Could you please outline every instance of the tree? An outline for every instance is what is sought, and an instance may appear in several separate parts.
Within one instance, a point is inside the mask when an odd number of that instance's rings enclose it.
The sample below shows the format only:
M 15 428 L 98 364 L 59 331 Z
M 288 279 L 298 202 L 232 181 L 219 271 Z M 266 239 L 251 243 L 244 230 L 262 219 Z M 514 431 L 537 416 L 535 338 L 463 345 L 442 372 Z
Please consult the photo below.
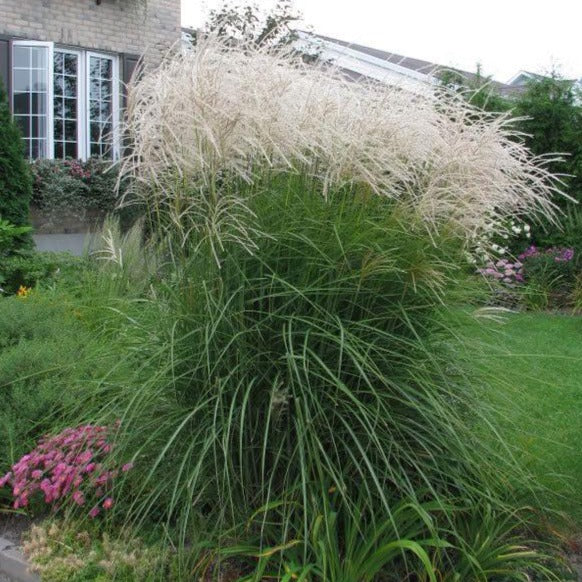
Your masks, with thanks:
M 29 206 L 32 193 L 32 178 L 29 166 L 24 156 L 24 149 L 20 131 L 14 122 L 10 112 L 4 89 L 0 83 L 0 218 L 17 226 L 26 226 L 29 222 Z M 25 246 L 30 243 L 30 237 L 26 234 L 15 239 L 16 245 Z
M 301 15 L 294 10 L 292 0 L 279 0 L 271 11 L 263 14 L 256 4 L 250 4 L 233 5 L 226 3 L 221 7 L 210 11 L 208 19 L 202 32 L 204 35 L 215 34 L 232 44 L 244 41 L 257 48 L 279 49 L 288 47 L 297 40 L 297 33 L 289 26 L 300 19 Z
M 528 84 L 526 90 L 516 101 L 515 112 L 517 116 L 527 118 L 520 122 L 520 127 L 526 135 L 525 140 L 526 144 L 534 154 L 539 155 L 550 153 L 564 153 L 564 161 L 551 163 L 552 172 L 572 175 L 564 178 L 568 194 L 582 203 L 582 109 L 579 98 L 580 96 L 574 82 L 563 79 L 554 72 L 551 76 L 532 79 Z M 564 199 L 562 205 L 567 204 Z
M 512 105 L 509 100 L 500 95 L 491 76 L 487 76 L 483 75 L 482 68 L 478 63 L 475 75 L 468 76 L 459 71 L 449 69 L 440 72 L 439 77 L 440 83 L 448 89 L 461 94 L 471 104 L 481 110 L 489 112 L 505 112 L 511 109 Z

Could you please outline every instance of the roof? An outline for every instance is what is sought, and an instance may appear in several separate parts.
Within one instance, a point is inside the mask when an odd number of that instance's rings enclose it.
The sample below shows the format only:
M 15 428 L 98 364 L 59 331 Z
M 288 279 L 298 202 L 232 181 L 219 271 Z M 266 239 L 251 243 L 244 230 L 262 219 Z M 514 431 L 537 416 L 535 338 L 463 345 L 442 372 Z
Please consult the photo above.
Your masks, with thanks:
M 316 38 L 346 47 L 358 52 L 364 53 L 384 61 L 389 62 L 428 75 L 433 74 L 443 68 L 434 63 L 389 52 L 349 42 L 319 34 L 307 33 Z
M 496 81 L 484 79 L 477 74 L 452 67 L 444 66 L 430 61 L 406 56 L 327 36 L 304 31 L 297 31 L 306 37 L 321 41 L 327 45 L 335 45 L 362 55 L 366 55 L 384 63 L 389 64 L 404 70 L 404 75 L 406 70 L 414 73 L 416 78 L 420 76 L 425 76 L 427 81 L 429 78 L 438 79 L 438 73 L 449 71 L 460 75 L 469 82 L 484 82 L 503 95 L 515 94 L 518 89 L 514 86 Z

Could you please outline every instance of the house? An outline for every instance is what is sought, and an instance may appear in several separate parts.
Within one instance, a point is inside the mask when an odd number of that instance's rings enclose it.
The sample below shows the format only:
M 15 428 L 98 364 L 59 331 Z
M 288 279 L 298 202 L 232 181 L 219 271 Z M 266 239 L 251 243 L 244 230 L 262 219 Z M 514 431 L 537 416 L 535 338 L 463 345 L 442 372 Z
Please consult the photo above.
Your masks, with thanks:
M 87 158 L 94 155 L 115 159 L 120 154 L 120 139 L 118 125 L 123 104 L 124 85 L 130 79 L 139 60 L 143 55 L 145 66 L 155 66 L 172 46 L 180 40 L 181 0 L 0 0 L 0 78 L 7 89 L 12 112 L 22 131 L 29 158 Z
M 539 81 L 550 78 L 549 76 L 531 72 L 530 71 L 520 70 L 508 81 L 508 85 L 512 87 L 515 91 L 519 91 L 523 92 L 531 81 Z M 582 78 L 578 79 L 564 79 L 564 83 L 570 84 L 579 91 L 582 90 Z
M 322 60 L 332 63 L 346 74 L 349 78 L 358 79 L 363 77 L 398 86 L 415 93 L 423 93 L 440 84 L 440 75 L 444 72 L 454 73 L 470 83 L 479 79 L 476 74 L 454 68 L 443 66 L 432 62 L 405 56 L 321 35 L 300 30 L 297 31 L 299 48 L 303 50 L 317 51 Z M 490 87 L 502 95 L 507 96 L 515 93 L 518 88 L 512 85 L 489 80 Z
M 0 80 L 7 90 L 10 108 L 22 132 L 29 158 L 86 159 L 93 156 L 114 160 L 120 156 L 121 140 L 119 125 L 124 104 L 124 89 L 141 59 L 145 68 L 156 66 L 162 58 L 181 38 L 181 0 L 0 0 Z M 58 224 L 47 222 L 42 212 L 31 208 L 31 220 L 35 230 L 34 239 L 39 250 L 70 251 L 79 255 L 90 241 L 89 232 L 99 221 L 99 217 L 88 217 L 83 220 L 70 216 L 62 216 Z

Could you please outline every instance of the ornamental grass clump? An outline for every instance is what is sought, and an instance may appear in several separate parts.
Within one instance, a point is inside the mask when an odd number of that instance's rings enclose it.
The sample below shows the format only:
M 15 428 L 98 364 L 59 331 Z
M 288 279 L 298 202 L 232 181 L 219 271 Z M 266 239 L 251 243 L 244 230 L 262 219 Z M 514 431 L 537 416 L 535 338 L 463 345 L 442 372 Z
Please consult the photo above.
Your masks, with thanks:
M 126 507 L 128 523 L 163 522 L 179 549 L 201 547 L 213 569 L 223 550 L 245 558 L 244 572 L 260 572 L 259 557 L 274 556 L 265 575 L 279 580 L 288 571 L 289 549 L 306 569 L 322 562 L 318 533 L 334 530 L 328 501 L 332 491 L 343 521 L 363 523 L 370 536 L 349 550 L 361 556 L 370 580 L 391 570 L 395 579 L 455 579 L 456 558 L 463 553 L 473 579 L 482 579 L 483 566 L 468 548 L 459 549 L 458 507 L 469 520 L 488 504 L 504 516 L 530 480 L 517 466 L 479 399 L 479 392 L 456 358 L 454 334 L 447 327 L 447 309 L 470 295 L 464 263 L 467 250 L 490 220 L 505 225 L 514 214 L 550 214 L 557 184 L 514 138 L 507 118 L 481 115 L 455 97 L 414 94 L 377 84 L 349 83 L 326 68 L 311 68 L 284 55 L 227 47 L 211 40 L 171 60 L 137 82 L 130 93 L 128 129 L 133 145 L 122 166 L 149 211 L 151 233 L 164 243 L 152 287 L 131 316 L 121 315 L 115 337 L 130 337 L 134 373 L 122 382 L 109 378 L 76 400 L 81 412 L 103 425 L 121 417 L 124 429 L 116 444 L 121 457 L 140 459 L 140 468 L 126 476 L 131 498 Z M 346 539 L 336 544 L 343 564 L 350 559 Z M 386 546 L 403 549 L 384 555 Z

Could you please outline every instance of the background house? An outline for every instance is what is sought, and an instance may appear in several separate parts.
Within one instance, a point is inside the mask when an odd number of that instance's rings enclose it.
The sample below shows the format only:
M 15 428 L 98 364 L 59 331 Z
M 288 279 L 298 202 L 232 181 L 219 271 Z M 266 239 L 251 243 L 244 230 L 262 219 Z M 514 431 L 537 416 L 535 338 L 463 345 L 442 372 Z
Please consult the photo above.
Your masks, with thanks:
M 409 57 L 305 31 L 297 31 L 299 47 L 312 51 L 316 50 L 322 59 L 330 62 L 345 72 L 347 76 L 355 79 L 365 77 L 401 87 L 410 91 L 418 93 L 423 93 L 440 83 L 439 74 L 445 71 L 452 72 L 459 75 L 470 83 L 477 80 L 477 74 L 419 59 Z M 491 81 L 487 84 L 501 95 L 508 96 L 521 89 L 521 86 Z

